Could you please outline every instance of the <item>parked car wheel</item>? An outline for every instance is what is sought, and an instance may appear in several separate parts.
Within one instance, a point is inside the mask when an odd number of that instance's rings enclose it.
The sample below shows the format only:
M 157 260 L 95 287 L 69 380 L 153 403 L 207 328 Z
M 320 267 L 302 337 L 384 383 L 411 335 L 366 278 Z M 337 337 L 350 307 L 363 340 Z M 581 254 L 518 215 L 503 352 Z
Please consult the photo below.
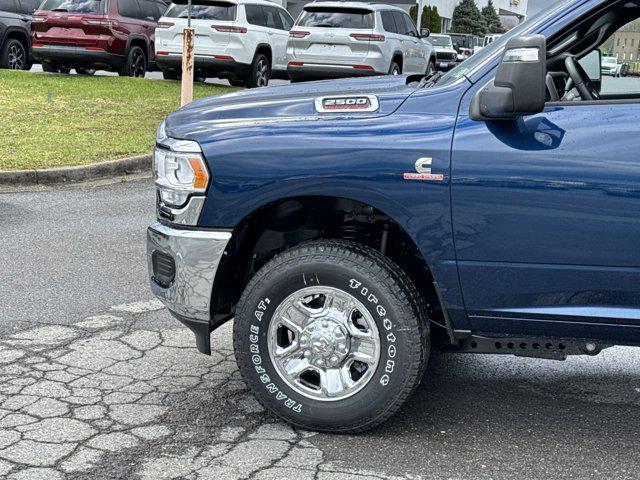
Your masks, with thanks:
M 271 72 L 269 61 L 265 54 L 258 53 L 253 60 L 250 73 L 246 81 L 246 88 L 264 87 L 268 86 Z
M 79 75 L 85 75 L 90 76 L 95 75 L 96 71 L 95 69 L 89 68 L 76 68 L 76 73 Z
M 16 39 L 9 39 L 5 44 L 0 61 L 0 68 L 15 70 L 28 70 L 31 66 L 29 63 L 28 53 L 27 49 L 23 43 Z
M 375 250 L 352 242 L 323 240 L 300 245 L 274 257 L 251 280 L 238 304 L 234 325 L 234 348 L 240 371 L 260 402 L 285 420 L 307 429 L 340 432 L 357 432 L 367 430 L 383 422 L 398 410 L 421 380 L 429 352 L 429 325 L 423 301 L 411 281 L 399 267 Z
M 392 62 L 389 69 L 389 75 L 400 75 L 402 72 L 402 70 L 400 66 L 396 61 L 392 61 Z
M 143 50 L 138 46 L 133 45 L 129 51 L 125 63 L 118 73 L 121 76 L 125 76 L 141 78 L 145 76 L 147 69 L 147 61 Z
M 166 80 L 177 80 L 180 78 L 180 74 L 178 72 L 171 70 L 162 70 L 163 78 Z
M 428 66 L 427 64 L 426 75 L 428 76 L 434 73 L 436 69 L 433 61 L 429 61 Z

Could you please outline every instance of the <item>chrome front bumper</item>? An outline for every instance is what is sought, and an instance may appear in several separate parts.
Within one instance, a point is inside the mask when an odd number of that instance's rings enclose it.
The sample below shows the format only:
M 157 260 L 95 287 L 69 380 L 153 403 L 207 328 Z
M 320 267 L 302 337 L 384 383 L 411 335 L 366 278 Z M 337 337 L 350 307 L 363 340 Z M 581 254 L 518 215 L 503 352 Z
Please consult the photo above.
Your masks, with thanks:
M 231 232 L 177 229 L 156 222 L 147 229 L 147 258 L 152 292 L 160 299 L 175 316 L 185 323 L 194 322 L 208 328 L 211 315 L 210 311 L 213 286 L 217 269 L 231 236 Z M 172 258 L 175 265 L 175 273 L 171 282 L 159 282 L 155 275 L 153 258 L 154 252 L 158 252 Z

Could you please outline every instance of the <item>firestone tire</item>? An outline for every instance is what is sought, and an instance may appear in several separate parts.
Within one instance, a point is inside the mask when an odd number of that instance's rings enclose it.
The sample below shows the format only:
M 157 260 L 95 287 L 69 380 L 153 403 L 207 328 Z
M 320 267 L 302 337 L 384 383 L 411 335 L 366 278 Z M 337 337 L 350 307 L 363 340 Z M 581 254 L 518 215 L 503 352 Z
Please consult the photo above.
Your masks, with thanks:
M 234 349 L 240 372 L 248 385 L 262 404 L 284 420 L 307 429 L 332 432 L 351 433 L 366 431 L 384 422 L 400 408 L 422 379 L 429 355 L 429 324 L 423 300 L 410 280 L 398 266 L 376 251 L 353 242 L 324 240 L 302 244 L 274 257 L 252 278 L 238 304 L 234 325 Z M 355 298 L 355 302 L 348 301 L 344 322 L 355 315 L 354 304 L 373 323 L 378 335 L 378 361 L 369 374 L 367 369 L 361 378 L 368 378 L 367 382 L 344 398 L 313 398 L 294 381 L 286 380 L 275 353 L 281 346 L 274 344 L 273 327 L 281 328 L 281 319 L 282 305 L 305 294 L 312 289 L 336 291 L 336 298 Z M 301 348 L 304 333 L 318 331 L 308 326 L 294 337 Z M 333 324 L 323 316 L 326 311 L 322 305 L 322 314 L 311 321 Z M 315 348 L 320 342 L 313 336 L 308 342 Z M 321 387 L 314 395 L 322 395 L 326 391 Z M 356 344 L 350 336 L 350 351 Z M 354 385 L 350 380 L 342 385 Z M 304 298 L 323 298 L 312 295 Z M 350 352 L 343 362 L 348 362 Z M 315 356 L 308 359 L 315 363 Z

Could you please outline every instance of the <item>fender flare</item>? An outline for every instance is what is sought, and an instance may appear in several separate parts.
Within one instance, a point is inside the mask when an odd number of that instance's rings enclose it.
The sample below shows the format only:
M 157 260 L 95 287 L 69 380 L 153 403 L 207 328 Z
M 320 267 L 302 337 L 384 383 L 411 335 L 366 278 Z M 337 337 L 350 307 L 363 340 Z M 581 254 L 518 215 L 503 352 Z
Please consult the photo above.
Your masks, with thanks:
M 25 42 L 25 46 L 30 54 L 31 49 L 30 44 L 30 31 L 20 28 L 16 26 L 9 26 L 5 31 L 3 36 L 0 40 L 0 44 L 3 46 L 8 38 L 11 34 L 16 33 L 20 35 Z
M 266 49 L 269 51 L 270 59 L 269 57 L 270 64 L 270 68 L 273 69 L 273 51 L 271 47 L 272 46 L 267 43 L 258 43 L 256 46 L 253 57 L 252 61 L 252 63 L 255 58 L 257 54 L 260 49 Z
M 140 40 L 145 43 L 146 47 L 146 51 L 145 53 L 147 57 L 147 64 L 152 57 L 150 54 L 150 45 L 148 40 L 144 35 L 134 34 L 129 37 L 126 44 L 124 56 L 125 54 L 125 58 L 129 53 L 131 47 L 131 43 L 135 40 L 135 41 Z

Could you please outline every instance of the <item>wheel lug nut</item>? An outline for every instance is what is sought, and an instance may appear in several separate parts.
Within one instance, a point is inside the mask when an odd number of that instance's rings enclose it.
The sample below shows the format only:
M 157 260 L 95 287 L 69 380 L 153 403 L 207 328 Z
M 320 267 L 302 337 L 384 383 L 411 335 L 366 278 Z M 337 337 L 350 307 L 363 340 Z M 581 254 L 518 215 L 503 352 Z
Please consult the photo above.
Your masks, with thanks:
M 312 354 L 311 353 L 309 350 L 305 350 L 304 352 L 304 356 L 307 357 L 308 357 Z

